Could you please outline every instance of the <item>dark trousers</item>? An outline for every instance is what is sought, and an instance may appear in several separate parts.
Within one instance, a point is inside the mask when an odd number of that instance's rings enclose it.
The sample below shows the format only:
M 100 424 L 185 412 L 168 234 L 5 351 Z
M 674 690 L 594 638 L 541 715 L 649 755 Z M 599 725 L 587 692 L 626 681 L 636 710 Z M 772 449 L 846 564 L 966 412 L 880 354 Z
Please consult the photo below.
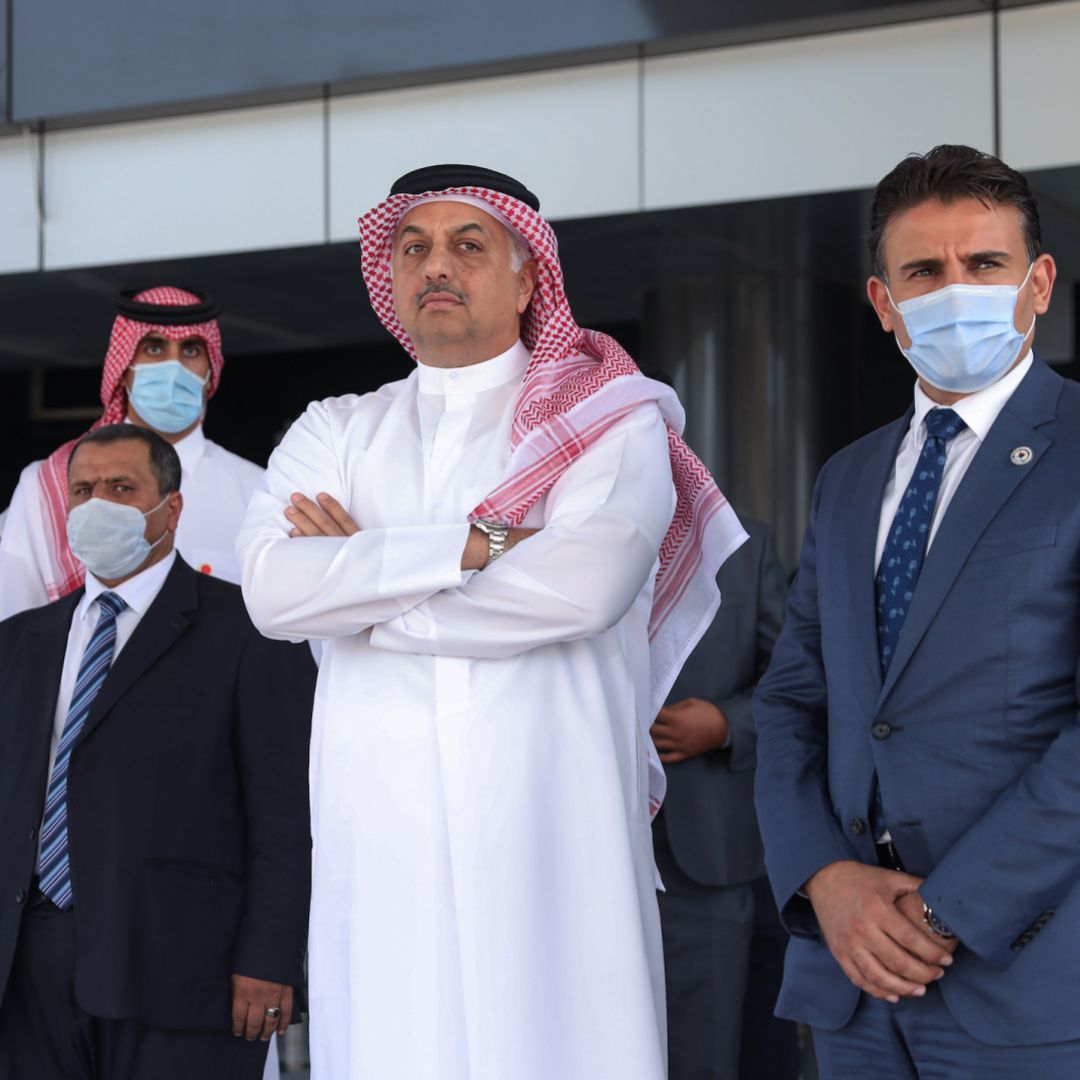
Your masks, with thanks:
M 0 1007 L 0 1080 L 250 1080 L 261 1080 L 268 1044 L 234 1037 L 228 1029 L 217 1032 L 172 1030 L 147 1026 L 133 1020 L 112 1020 L 93 1017 L 79 1006 L 74 991 L 75 915 L 39 898 L 24 913 L 13 969 Z
M 754 915 L 749 968 L 743 1014 L 743 1024 L 739 1063 L 739 1080 L 797 1080 L 800 1068 L 797 1026 L 794 1022 L 776 1017 L 774 1011 L 782 982 L 784 958 L 789 934 L 783 929 L 767 877 L 762 877 L 752 882 L 754 898 Z
M 931 985 L 923 999 L 903 999 L 895 1006 L 863 994 L 853 1018 L 838 1031 L 812 1030 L 820 1077 L 824 1080 L 846 1080 L 865 1077 L 877 1080 L 1076 1080 L 1080 1075 L 1080 1041 L 1020 1047 L 991 1046 L 974 1039 L 952 1017 L 937 985 Z
M 667 990 L 669 1080 L 735 1080 L 738 1074 L 740 1038 L 753 923 L 753 896 L 750 884 L 727 887 L 702 886 L 685 875 L 673 860 L 662 821 L 654 826 L 654 854 L 666 891 L 659 894 Z

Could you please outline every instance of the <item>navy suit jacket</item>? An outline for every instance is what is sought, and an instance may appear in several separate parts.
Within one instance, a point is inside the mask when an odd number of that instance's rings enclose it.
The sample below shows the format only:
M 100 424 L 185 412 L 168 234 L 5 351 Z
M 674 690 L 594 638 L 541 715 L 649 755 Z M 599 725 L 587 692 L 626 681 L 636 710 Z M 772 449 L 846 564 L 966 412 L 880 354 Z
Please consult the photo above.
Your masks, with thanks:
M 267 640 L 251 624 L 238 587 L 195 572 L 179 558 L 109 671 L 72 752 L 68 780 L 68 825 L 76 941 L 75 992 L 80 1005 L 95 1017 L 135 1019 L 159 1027 L 226 1030 L 231 1020 L 230 974 L 237 973 L 302 988 L 310 883 L 311 846 L 308 811 L 307 760 L 315 671 L 308 647 Z M 82 591 L 0 622 L 0 820 L 0 1000 L 8 980 L 36 862 L 36 835 L 44 806 L 50 741 L 69 628 Z
M 882 682 L 876 639 L 874 557 L 883 492 L 911 414 L 847 447 L 826 464 L 817 481 L 798 575 L 790 593 L 785 626 L 753 704 L 758 731 L 757 805 L 770 877 L 783 919 L 792 934 L 778 1014 L 834 1030 L 850 1019 L 860 994 L 827 951 L 808 902 L 796 893 L 824 865 L 842 858 L 877 864 L 869 822 L 872 776 L 879 777 L 886 819 L 906 869 L 926 879 L 920 892 L 962 942 L 955 963 L 938 985 L 959 1025 L 990 1045 L 1026 1045 L 1080 1038 L 1080 782 L 1080 696 L 1080 385 L 1064 380 L 1037 359 L 987 435 L 949 505 L 924 564 L 888 676 Z M 1030 463 L 1012 464 L 1011 451 L 1029 447 Z
M 741 517 L 750 537 L 724 564 L 717 577 L 722 599 L 719 612 L 683 666 L 667 699 L 670 704 L 693 696 L 712 702 L 726 714 L 730 733 L 730 747 L 664 767 L 669 781 L 662 811 L 669 846 L 680 869 L 700 885 L 727 886 L 747 882 L 764 875 L 763 853 L 753 805 L 756 738 L 751 707 L 753 687 L 767 665 L 782 623 L 787 582 L 777 555 L 770 527 Z

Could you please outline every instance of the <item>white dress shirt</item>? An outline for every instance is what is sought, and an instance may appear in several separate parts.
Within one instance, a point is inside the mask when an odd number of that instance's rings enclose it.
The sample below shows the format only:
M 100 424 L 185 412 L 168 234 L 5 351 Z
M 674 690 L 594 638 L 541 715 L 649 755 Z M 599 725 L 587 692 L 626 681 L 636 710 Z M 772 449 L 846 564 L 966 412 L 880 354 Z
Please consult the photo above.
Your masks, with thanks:
M 939 526 L 962 479 L 998 415 L 1032 366 L 1032 356 L 1029 350 L 1028 355 L 1007 374 L 986 388 L 962 398 L 950 407 L 967 425 L 948 443 L 942 480 L 935 504 L 926 549 L 932 545 Z M 900 444 L 895 463 L 884 493 L 877 537 L 875 568 L 880 562 L 890 527 L 915 468 L 927 436 L 925 420 L 930 410 L 940 406 L 926 395 L 917 381 L 914 393 L 914 412 L 909 429 Z
M 82 659 L 99 620 L 101 609 L 98 599 L 105 591 L 111 591 L 125 601 L 126 606 L 116 618 L 116 640 L 110 666 L 114 662 L 149 607 L 157 596 L 175 561 L 176 553 L 172 552 L 150 567 L 110 590 L 92 574 L 87 574 L 84 595 L 76 606 L 71 622 L 56 704 L 49 756 L 46 786 L 51 778 L 57 747 L 62 736 Z
M 643 720 L 650 707 L 649 620 L 658 550 L 675 507 L 665 424 L 653 404 L 639 408 L 577 459 L 523 523 L 541 530 L 478 573 L 460 570 L 470 511 L 504 479 L 510 452 L 510 428 L 530 355 L 520 343 L 495 359 L 452 371 L 420 366 L 406 379 L 362 397 L 353 395 L 311 404 L 270 458 L 266 490 L 254 495 L 238 544 L 246 602 L 258 628 L 272 638 L 326 640 L 313 715 L 311 762 L 314 871 L 309 954 L 312 1080 L 404 1076 L 412 1080 L 599 1080 L 662 1080 L 665 1042 L 662 962 L 647 800 L 648 770 Z M 289 538 L 284 509 L 295 491 L 337 497 L 362 530 L 349 538 Z
M 239 570 L 233 547 L 251 495 L 261 484 L 263 469 L 208 440 L 200 425 L 174 445 L 182 466 L 181 493 L 185 503 L 175 538 L 176 548 L 193 569 L 239 584 Z M 53 540 L 46 524 L 40 475 L 41 462 L 33 462 L 24 469 L 12 499 L 0 542 L 0 619 L 48 603 L 46 580 Z

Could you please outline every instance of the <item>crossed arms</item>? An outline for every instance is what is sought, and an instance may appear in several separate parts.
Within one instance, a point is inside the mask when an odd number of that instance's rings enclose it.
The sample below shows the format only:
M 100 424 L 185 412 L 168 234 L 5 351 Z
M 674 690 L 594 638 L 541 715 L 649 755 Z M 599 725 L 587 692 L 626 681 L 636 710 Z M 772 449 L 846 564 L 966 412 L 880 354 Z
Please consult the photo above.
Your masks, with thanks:
M 295 424 L 269 461 L 267 490 L 254 495 L 238 545 L 245 599 L 254 622 L 265 635 L 292 640 L 337 638 L 371 630 L 370 645 L 392 651 L 476 658 L 508 657 L 542 645 L 588 637 L 607 630 L 622 618 L 650 576 L 675 506 L 664 422 L 653 404 L 640 407 L 570 465 L 547 497 L 542 530 L 518 530 L 513 549 L 484 570 L 488 539 L 466 523 L 365 528 L 345 510 L 352 497 L 345 489 L 325 407 L 318 402 Z M 372 482 L 394 483 L 390 476 Z

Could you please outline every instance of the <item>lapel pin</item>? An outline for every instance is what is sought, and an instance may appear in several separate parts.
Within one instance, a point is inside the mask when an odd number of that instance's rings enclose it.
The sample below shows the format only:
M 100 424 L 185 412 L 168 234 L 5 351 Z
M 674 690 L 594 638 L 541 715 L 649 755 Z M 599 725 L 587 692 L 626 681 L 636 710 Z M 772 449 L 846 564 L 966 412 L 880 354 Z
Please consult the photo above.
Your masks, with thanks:
M 1014 449 L 1010 455 L 1010 460 L 1013 465 L 1018 466 L 1023 466 L 1029 464 L 1033 457 L 1033 452 L 1028 446 L 1021 446 Z

